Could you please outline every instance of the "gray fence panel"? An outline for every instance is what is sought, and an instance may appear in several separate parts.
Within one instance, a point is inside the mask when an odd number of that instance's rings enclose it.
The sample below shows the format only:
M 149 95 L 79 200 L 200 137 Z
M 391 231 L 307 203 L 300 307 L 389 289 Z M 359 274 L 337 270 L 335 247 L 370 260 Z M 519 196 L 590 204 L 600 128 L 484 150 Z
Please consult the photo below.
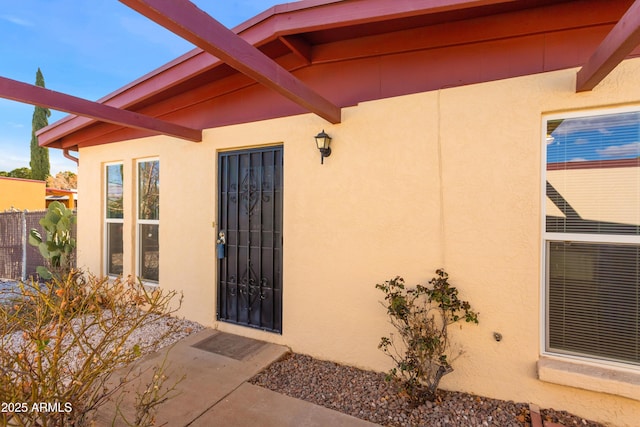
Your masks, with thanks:
M 24 231 L 22 218 L 23 218 L 22 212 L 7 212 L 5 213 L 0 213 L 0 278 L 16 279 L 22 277 L 23 255 L 23 241 Z

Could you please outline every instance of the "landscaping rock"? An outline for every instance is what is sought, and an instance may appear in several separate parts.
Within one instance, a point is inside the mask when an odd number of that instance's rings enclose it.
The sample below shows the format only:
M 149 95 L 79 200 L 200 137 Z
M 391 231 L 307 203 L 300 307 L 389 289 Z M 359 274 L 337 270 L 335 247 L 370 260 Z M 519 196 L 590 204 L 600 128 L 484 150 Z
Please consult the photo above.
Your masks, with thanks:
M 392 383 L 385 381 L 385 374 L 363 370 L 326 361 L 318 360 L 305 355 L 293 353 L 274 363 L 249 382 L 289 396 L 307 401 L 379 424 L 388 426 L 497 427 L 519 427 L 529 423 L 529 404 L 497 400 L 459 392 L 439 391 L 437 400 L 413 408 L 408 400 L 400 395 L 396 386 Z M 604 427 L 603 425 L 564 413 L 551 410 L 541 410 L 543 418 L 549 421 L 562 423 L 567 426 Z

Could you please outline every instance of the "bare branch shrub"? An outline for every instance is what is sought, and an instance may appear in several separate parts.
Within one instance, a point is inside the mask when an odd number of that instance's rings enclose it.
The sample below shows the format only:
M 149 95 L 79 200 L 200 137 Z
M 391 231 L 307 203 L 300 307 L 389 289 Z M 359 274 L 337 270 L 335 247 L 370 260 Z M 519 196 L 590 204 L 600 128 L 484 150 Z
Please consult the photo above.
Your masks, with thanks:
M 470 323 L 478 323 L 478 314 L 472 310 L 469 302 L 458 299 L 458 290 L 449 284 L 447 273 L 440 269 L 436 271 L 437 276 L 429 281 L 429 286 L 418 285 L 411 289 L 405 288 L 404 281 L 400 276 L 375 286 L 385 293 L 385 305 L 391 323 L 397 331 L 397 335 L 392 334 L 388 337 L 382 337 L 378 347 L 393 360 L 396 366 L 387 375 L 388 380 L 396 378 L 400 381 L 404 390 L 414 404 L 421 404 L 428 400 L 434 400 L 441 378 L 454 370 L 451 365 L 452 358 L 460 354 L 452 355 L 448 332 L 448 326 L 463 319 Z
M 2 296 L 0 307 L 0 402 L 14 402 L 9 411 L 0 412 L 0 425 L 53 427 L 87 425 L 95 410 L 112 398 L 127 384 L 141 375 L 131 370 L 117 370 L 128 365 L 143 354 L 157 349 L 164 339 L 177 332 L 177 322 L 172 322 L 170 315 L 179 309 L 181 300 L 174 291 L 149 290 L 131 278 L 111 280 L 92 276 L 86 277 L 73 270 L 62 278 L 54 277 L 43 285 L 33 282 L 19 285 L 19 293 Z M 160 321 L 164 326 L 162 335 L 148 334 L 134 334 L 135 330 Z M 166 395 L 157 393 L 141 402 L 148 411 L 154 410 L 153 396 L 162 400 Z M 116 372 L 125 372 L 118 381 L 109 381 Z M 160 372 L 164 376 L 164 365 Z

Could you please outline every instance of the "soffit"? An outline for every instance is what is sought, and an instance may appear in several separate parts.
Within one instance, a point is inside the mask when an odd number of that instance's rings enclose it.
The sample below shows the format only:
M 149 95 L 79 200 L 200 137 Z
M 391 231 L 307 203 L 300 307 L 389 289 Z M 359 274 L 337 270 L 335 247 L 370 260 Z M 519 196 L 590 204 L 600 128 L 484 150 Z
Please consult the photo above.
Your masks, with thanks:
M 297 60 L 292 59 L 290 46 L 286 43 L 290 37 L 302 46 L 308 46 L 308 52 L 319 52 L 325 46 L 420 28 L 430 27 L 503 14 L 571 2 L 573 7 L 588 6 L 590 1 L 551 0 L 539 1 L 530 0 L 508 1 L 435 1 L 427 2 L 435 5 L 442 3 L 451 6 L 440 8 L 435 7 L 424 12 L 413 11 L 406 4 L 426 4 L 419 1 L 390 0 L 406 6 L 393 6 L 402 12 L 389 16 L 382 13 L 376 16 L 368 12 L 366 19 L 358 19 L 357 8 L 348 9 L 350 14 L 338 19 L 331 15 L 340 12 L 340 3 L 364 5 L 372 0 L 344 2 L 308 0 L 275 7 L 237 27 L 235 31 L 265 54 L 291 71 L 309 66 L 302 55 Z M 255 83 L 237 75 L 237 71 L 199 49 L 195 49 L 183 56 L 100 100 L 106 104 L 135 111 L 144 109 L 189 91 L 218 82 L 231 81 L 220 93 L 228 93 Z M 42 144 L 76 149 L 72 138 L 63 138 L 80 129 L 95 126 L 94 120 L 78 117 L 68 117 L 52 125 L 40 134 Z M 631 0 L 615 2 L 615 6 L 624 11 L 631 4 Z M 375 1 L 379 8 L 392 2 Z M 319 17 L 324 13 L 328 19 L 325 25 Z M 313 53 L 310 59 L 314 63 Z

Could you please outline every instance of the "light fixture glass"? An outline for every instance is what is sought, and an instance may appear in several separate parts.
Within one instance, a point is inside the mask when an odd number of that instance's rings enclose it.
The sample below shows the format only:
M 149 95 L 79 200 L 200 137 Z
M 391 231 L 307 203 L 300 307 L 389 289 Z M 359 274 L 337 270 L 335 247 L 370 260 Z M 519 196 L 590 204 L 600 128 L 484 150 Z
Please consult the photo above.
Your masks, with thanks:
M 323 130 L 315 136 L 316 144 L 321 154 L 321 165 L 325 157 L 329 157 L 331 153 L 330 145 L 332 138 Z

